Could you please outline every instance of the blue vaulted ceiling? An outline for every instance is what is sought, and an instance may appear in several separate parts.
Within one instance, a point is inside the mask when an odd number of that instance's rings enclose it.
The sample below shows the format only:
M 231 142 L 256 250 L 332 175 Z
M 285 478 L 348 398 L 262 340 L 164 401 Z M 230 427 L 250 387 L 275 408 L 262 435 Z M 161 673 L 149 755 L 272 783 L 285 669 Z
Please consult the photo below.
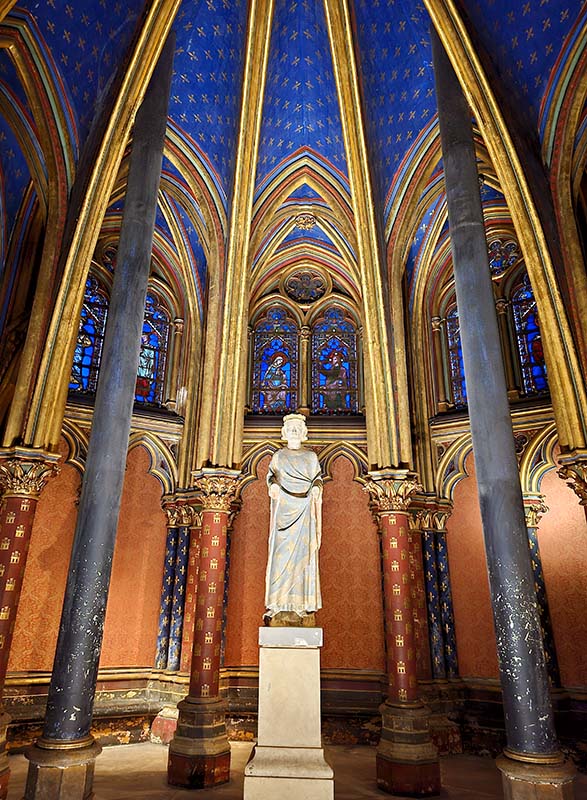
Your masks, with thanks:
M 97 108 L 120 62 L 126 56 L 143 4 L 142 0 L 82 2 L 75 0 L 55 4 L 55 0 L 42 0 L 35 2 L 18 3 L 18 9 L 26 10 L 35 21 L 40 39 L 45 43 L 51 55 L 51 59 L 63 82 L 65 94 L 64 100 L 73 110 L 77 125 L 77 134 L 81 146 L 85 140 Z
M 268 68 L 257 172 L 257 182 L 261 183 L 271 171 L 277 170 L 281 163 L 300 150 L 312 150 L 346 176 L 346 159 L 336 87 L 334 82 L 330 49 L 323 4 L 315 1 L 277 0 L 275 7 Z
M 390 211 L 392 193 L 414 158 L 417 140 L 433 128 L 436 110 L 429 38 L 430 20 L 421 0 L 351 0 L 352 20 L 371 168 L 380 219 Z M 256 166 L 256 197 L 290 171 L 301 154 L 323 167 L 329 181 L 348 186 L 348 172 L 324 6 L 322 0 L 275 0 L 258 159 Z M 247 0 L 183 0 L 174 24 L 177 40 L 170 108 L 170 129 L 181 143 L 185 157 L 183 169 L 197 158 L 213 195 L 227 212 L 230 203 L 239 120 L 248 8 Z M 133 39 L 147 6 L 145 0 L 68 0 L 23 0 L 12 9 L 8 17 L 27 25 L 36 44 L 41 69 L 50 79 L 70 134 L 74 154 L 77 158 L 118 67 L 128 58 Z M 560 57 L 576 41 L 579 17 L 584 23 L 586 4 L 567 0 L 459 0 L 474 40 L 493 62 L 492 72 L 525 115 L 521 122 L 541 133 L 546 104 L 552 101 L 553 85 L 560 73 Z M 5 243 L 31 174 L 6 119 L 0 120 Z M 6 52 L 0 50 L 0 82 L 24 120 L 32 118 L 24 89 Z M 290 192 L 290 203 L 316 202 L 320 192 L 308 188 Z M 200 284 L 205 283 L 205 259 L 195 255 Z M 195 198 L 176 206 L 179 217 Z M 201 243 L 195 237 L 190 248 L 200 254 Z
M 174 27 L 177 41 L 169 116 L 189 137 L 217 175 L 226 199 L 232 178 L 239 114 L 247 13 L 247 3 L 243 0 L 184 0 L 178 13 Z
M 413 145 L 419 134 L 436 112 L 429 32 L 430 20 L 421 3 L 404 0 L 384 4 L 367 0 L 357 0 L 355 5 L 357 42 L 360 55 L 360 66 L 365 102 L 365 118 L 372 155 L 372 172 L 380 203 L 385 202 L 389 189 L 406 153 Z
M 523 115 L 527 124 L 536 130 L 539 126 L 539 117 L 542 103 L 551 77 L 551 73 L 561 52 L 566 37 L 573 37 L 573 27 L 577 20 L 580 2 L 571 0 L 560 2 L 556 0 L 478 0 L 478 2 L 466 3 L 466 10 L 473 28 L 483 47 L 495 66 L 496 74 L 505 92 L 512 95 L 517 113 Z

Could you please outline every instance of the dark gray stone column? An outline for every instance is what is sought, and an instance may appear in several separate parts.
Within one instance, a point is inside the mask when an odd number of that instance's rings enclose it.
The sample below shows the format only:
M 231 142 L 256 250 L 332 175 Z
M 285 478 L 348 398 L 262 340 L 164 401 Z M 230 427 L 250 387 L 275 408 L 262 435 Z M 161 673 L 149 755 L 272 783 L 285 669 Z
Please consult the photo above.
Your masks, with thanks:
M 507 797 L 527 797 L 528 784 L 543 784 L 543 775 L 535 779 L 526 768 L 530 765 L 552 765 L 553 770 L 561 769 L 562 760 L 554 729 L 552 707 L 528 547 L 524 512 L 488 258 L 471 123 L 471 113 L 457 78 L 436 33 L 432 30 L 432 47 L 456 292 L 460 323 L 469 411 L 498 652 L 505 718 L 507 746 L 500 764 L 504 778 Z M 559 784 L 569 789 L 570 776 L 566 776 Z M 509 768 L 523 761 L 525 770 Z
M 90 734 L 98 667 L 133 407 L 146 293 L 149 273 L 175 44 L 172 33 L 168 38 L 135 121 L 125 206 L 96 396 L 91 435 L 52 676 L 50 686 L 43 734 L 29 753 L 30 767 L 25 797 L 52 800 L 90 797 L 94 759 L 100 750 Z

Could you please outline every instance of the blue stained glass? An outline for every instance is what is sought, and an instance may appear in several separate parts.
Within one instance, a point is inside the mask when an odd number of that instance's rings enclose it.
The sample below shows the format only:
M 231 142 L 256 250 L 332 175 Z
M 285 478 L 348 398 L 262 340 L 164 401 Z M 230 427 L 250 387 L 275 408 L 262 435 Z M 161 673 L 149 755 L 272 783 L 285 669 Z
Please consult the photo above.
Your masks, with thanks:
M 108 309 L 108 299 L 103 286 L 94 276 L 90 275 L 87 279 L 72 367 L 69 386 L 69 391 L 95 393 L 96 389 L 106 320 Z
M 164 400 L 163 396 L 166 359 L 170 319 L 168 312 L 154 293 L 147 293 L 146 303 L 135 392 L 135 400 L 139 403 L 149 405 L 162 405 Z
M 297 408 L 298 336 L 298 327 L 282 307 L 272 307 L 258 324 L 254 331 L 253 354 L 252 408 L 254 413 L 279 415 L 292 412 Z
M 322 317 L 314 326 L 312 334 L 312 413 L 329 415 L 342 414 L 359 414 L 357 379 L 357 336 L 354 324 L 346 317 L 341 309 L 335 307 L 327 310 Z
M 548 384 L 536 304 L 527 274 L 523 280 L 522 285 L 513 293 L 511 301 L 523 386 L 524 395 L 534 395 L 548 392 Z
M 489 264 L 492 275 L 497 277 L 503 274 L 518 261 L 520 255 L 517 242 L 512 240 L 505 242 L 499 239 L 495 239 L 489 245 L 488 250 Z
M 448 362 L 453 399 L 455 408 L 462 408 L 466 406 L 467 402 L 467 397 L 465 381 L 464 365 L 460 333 L 460 326 L 457 309 L 455 306 L 447 315 L 446 320 L 446 325 L 448 344 Z

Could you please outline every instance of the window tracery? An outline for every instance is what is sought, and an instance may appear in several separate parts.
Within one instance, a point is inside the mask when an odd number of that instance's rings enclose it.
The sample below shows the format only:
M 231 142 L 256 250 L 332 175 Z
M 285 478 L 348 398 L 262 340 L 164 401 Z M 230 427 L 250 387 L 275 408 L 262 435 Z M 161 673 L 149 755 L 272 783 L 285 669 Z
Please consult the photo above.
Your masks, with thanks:
M 302 310 L 298 314 L 285 308 L 281 301 L 276 301 L 252 324 L 250 349 L 251 369 L 250 411 L 257 414 L 280 415 L 300 410 L 306 413 L 328 416 L 360 414 L 360 388 L 358 332 L 356 323 L 347 310 L 333 302 L 313 313 L 308 310 L 305 317 Z
M 548 384 L 536 303 L 528 276 L 522 263 L 517 241 L 503 237 L 493 239 L 488 246 L 489 265 L 493 280 L 499 332 L 501 338 L 508 396 L 511 401 L 548 394 Z M 435 374 L 435 400 L 438 413 L 466 408 L 467 398 L 458 311 L 454 294 L 454 287 L 450 289 L 451 276 L 445 287 L 440 314 L 431 318 L 431 339 L 434 350 L 433 354 Z M 445 384 L 449 391 L 447 398 L 444 393 Z
M 69 385 L 70 392 L 92 395 L 96 393 L 109 301 L 109 297 L 105 286 L 94 273 L 87 278 Z M 164 402 L 165 380 L 171 316 L 165 304 L 155 291 L 151 290 L 147 293 L 141 340 L 141 345 L 135 392 L 135 401 L 146 406 L 162 406 Z

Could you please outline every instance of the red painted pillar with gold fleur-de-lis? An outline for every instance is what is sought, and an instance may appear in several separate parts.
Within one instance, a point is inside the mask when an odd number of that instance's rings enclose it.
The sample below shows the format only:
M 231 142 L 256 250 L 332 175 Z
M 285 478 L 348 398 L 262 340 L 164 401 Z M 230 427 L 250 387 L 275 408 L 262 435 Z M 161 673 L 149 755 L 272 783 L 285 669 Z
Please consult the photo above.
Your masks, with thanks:
M 190 671 L 193 649 L 194 633 L 196 617 L 196 608 L 198 584 L 200 561 L 202 525 L 202 514 L 191 506 L 192 514 L 190 533 L 190 543 L 189 547 L 185 605 L 183 624 L 180 670 L 185 673 Z
M 416 642 L 414 629 L 409 531 L 409 508 L 412 497 L 420 488 L 415 475 L 406 469 L 370 472 L 365 488 L 370 493 L 372 508 L 379 525 L 383 558 L 384 597 L 388 685 L 387 699 L 381 708 L 382 718 L 382 731 L 376 759 L 377 781 L 380 788 L 392 794 L 407 794 L 413 796 L 424 796 L 438 794 L 440 790 L 440 772 L 437 752 L 431 741 L 429 727 L 429 711 L 420 700 L 417 677 Z
M 224 593 L 226 570 L 227 533 L 229 518 L 240 476 L 237 471 L 217 468 L 201 470 L 194 475 L 194 486 L 200 493 L 202 527 L 200 541 L 199 569 L 189 693 L 178 705 L 179 715 L 176 733 L 169 746 L 168 779 L 169 784 L 195 789 L 213 786 L 229 781 L 230 772 L 230 750 L 225 723 L 226 703 L 220 695 L 220 676 Z
M 3 691 L 16 615 L 22 584 L 33 524 L 39 496 L 48 479 L 58 472 L 59 455 L 43 451 L 17 447 L 0 451 L 0 488 L 2 495 L 0 510 L 0 693 Z M 2 708 L 0 712 L 0 800 L 4 800 L 7 796 L 9 772 L 6 750 L 6 733 L 9 717 Z

